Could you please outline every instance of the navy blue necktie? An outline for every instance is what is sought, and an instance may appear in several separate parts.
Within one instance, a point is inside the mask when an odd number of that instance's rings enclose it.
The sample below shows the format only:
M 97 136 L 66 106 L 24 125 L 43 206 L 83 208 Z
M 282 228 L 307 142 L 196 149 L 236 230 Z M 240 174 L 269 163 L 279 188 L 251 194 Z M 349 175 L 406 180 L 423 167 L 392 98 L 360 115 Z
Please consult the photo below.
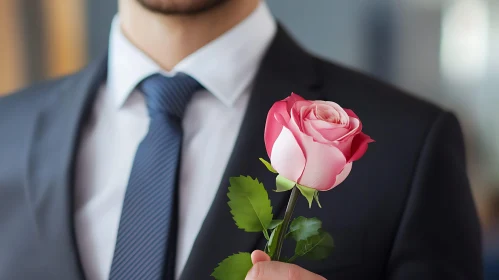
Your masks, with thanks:
M 182 134 L 181 121 L 186 107 L 194 92 L 202 88 L 200 84 L 190 76 L 181 73 L 173 77 L 167 77 L 157 74 L 148 77 L 139 86 L 139 90 L 143 91 L 151 120 L 148 133 L 140 144 L 136 153 L 125 196 L 110 275 L 110 280 L 146 280 L 173 279 L 174 272 L 176 231 L 176 194 Z

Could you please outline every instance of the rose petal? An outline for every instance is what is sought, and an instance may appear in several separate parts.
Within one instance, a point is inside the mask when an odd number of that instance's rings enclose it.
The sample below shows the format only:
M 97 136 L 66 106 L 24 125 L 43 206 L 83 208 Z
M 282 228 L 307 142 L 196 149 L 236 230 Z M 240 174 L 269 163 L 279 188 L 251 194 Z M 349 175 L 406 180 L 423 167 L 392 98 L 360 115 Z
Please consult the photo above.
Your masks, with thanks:
M 355 136 L 356 134 L 360 133 L 361 129 L 362 129 L 362 125 L 359 119 L 353 118 L 351 118 L 350 122 L 351 126 L 348 133 L 346 133 L 342 136 L 336 139 L 339 141 L 346 141 L 350 140 L 347 138 Z
M 329 123 L 325 121 L 321 120 L 307 120 L 314 129 L 316 131 L 325 139 L 329 142 L 337 140 L 350 132 L 348 128 L 341 124 Z
M 367 150 L 369 142 L 370 143 L 374 142 L 374 140 L 372 139 L 367 135 L 363 133 L 359 133 L 359 134 L 355 136 L 352 142 L 351 149 L 352 156 L 349 160 L 348 158 L 348 162 L 352 162 L 357 160 L 361 158 L 365 153 Z
M 347 114 L 350 118 L 351 117 L 355 118 L 360 119 L 351 109 L 344 109 L 344 110 Z
M 310 101 L 305 100 L 301 100 L 294 103 L 292 107 L 290 112 L 291 118 L 294 118 L 296 123 L 298 126 L 300 131 L 303 131 L 303 120 L 305 119 L 304 114 L 309 111 L 312 110 L 313 103 Z
M 318 120 L 311 120 L 313 119 L 309 120 L 313 125 L 315 129 L 320 130 L 325 129 L 344 128 L 345 128 L 345 125 L 336 123 L 333 123 L 322 120 L 316 119 Z
M 308 116 L 307 114 L 306 119 L 312 120 L 316 120 L 318 119 L 316 115 L 315 110 L 311 110 L 308 112 Z
M 285 127 L 289 129 L 294 136 L 296 141 L 300 147 L 304 154 L 305 154 L 305 152 L 303 144 L 301 139 L 305 136 L 304 132 L 301 131 L 298 126 L 293 117 L 292 116 L 290 120 Z
M 304 131 L 303 131 L 306 135 L 311 136 L 314 140 L 324 144 L 329 144 L 330 141 L 322 136 L 321 133 L 318 132 L 312 124 L 310 120 L 305 120 L 303 123 L 304 127 Z
M 349 116 L 341 106 L 334 102 L 328 101 L 323 101 L 319 100 L 317 101 L 313 101 L 314 104 L 319 104 L 326 105 L 327 107 L 332 109 L 338 113 L 340 120 L 341 123 L 348 123 L 349 119 Z
M 288 123 L 288 129 L 290 129 L 294 134 L 297 133 L 302 132 L 303 130 L 301 126 L 302 125 L 299 116 L 295 110 L 292 110 L 290 116 L 291 117 L 289 122 Z
M 352 158 L 351 157 L 352 149 L 351 150 L 352 142 L 353 141 L 333 141 L 333 145 L 337 147 L 343 154 L 347 160 L 347 162 L 349 162 L 348 159 Z M 352 138 L 351 140 L 353 140 Z
M 299 110 L 299 117 L 301 121 L 301 126 L 302 130 L 304 126 L 304 121 L 310 118 L 308 117 L 313 111 L 313 106 L 312 104 L 309 106 L 301 106 Z M 296 106 L 298 106 L 297 104 Z
M 319 132 L 325 138 L 329 141 L 334 141 L 338 140 L 343 137 L 350 132 L 348 129 L 344 128 L 331 128 L 329 129 L 320 129 Z
M 318 118 L 319 119 L 326 121 L 330 123 L 342 123 L 340 113 L 333 108 L 327 105 L 323 104 L 315 104 L 316 106 L 315 110 Z
M 319 190 L 325 190 L 330 188 L 336 181 L 336 177 L 343 169 L 347 162 L 342 152 L 336 147 L 315 142 L 310 136 L 302 135 L 301 139 L 304 149 L 306 160 L 306 164 L 303 173 L 298 182 L 305 186 Z
M 292 92 L 290 96 L 285 99 L 293 100 L 293 102 L 306 100 L 304 98 L 297 94 L 293 92 Z
M 269 111 L 267 117 L 266 124 L 264 132 L 264 139 L 268 156 L 270 159 L 272 148 L 277 138 L 281 132 L 283 125 L 284 124 L 280 123 L 276 117 L 276 113 L 277 114 L 281 115 L 283 119 L 287 116 L 289 121 L 289 116 L 286 110 L 286 102 L 280 101 L 274 104 Z
M 334 184 L 329 189 L 323 190 L 325 191 L 329 190 L 339 185 L 340 184 L 347 178 L 351 171 L 353 162 L 351 162 L 347 164 L 341 172 L 341 173 L 336 176 L 336 180 Z
M 290 112 L 291 112 L 291 108 L 293 107 L 296 102 L 301 101 L 306 101 L 304 98 L 294 93 L 291 93 L 291 95 L 283 100 L 287 105 L 287 111 Z
M 292 132 L 287 127 L 283 127 L 273 146 L 270 157 L 271 163 L 275 170 L 281 175 L 290 180 L 297 182 L 300 176 L 302 175 L 306 162 L 304 153 L 295 138 Z

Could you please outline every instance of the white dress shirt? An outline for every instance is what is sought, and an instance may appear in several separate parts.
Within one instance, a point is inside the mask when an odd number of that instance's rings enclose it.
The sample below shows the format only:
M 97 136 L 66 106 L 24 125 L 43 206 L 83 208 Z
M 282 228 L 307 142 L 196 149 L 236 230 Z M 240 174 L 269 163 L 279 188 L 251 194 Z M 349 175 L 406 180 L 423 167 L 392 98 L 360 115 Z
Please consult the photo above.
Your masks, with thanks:
M 88 280 L 101 280 L 108 279 L 112 261 L 124 196 L 137 147 L 148 131 L 149 119 L 143 96 L 135 89 L 139 82 L 151 74 L 160 73 L 170 76 L 180 71 L 190 75 L 203 85 L 205 89 L 196 93 L 187 108 L 183 122 L 184 131 L 179 183 L 180 200 L 176 272 L 178 278 L 187 260 L 195 240 L 217 191 L 237 137 L 249 98 L 253 80 L 263 56 L 276 32 L 276 23 L 263 1 L 254 12 L 232 29 L 184 59 L 170 72 L 163 71 L 155 62 L 129 42 L 120 31 L 119 16 L 115 17 L 111 27 L 107 82 L 100 88 L 89 120 L 84 129 L 77 159 L 75 202 L 75 224 L 77 241 L 85 274 Z

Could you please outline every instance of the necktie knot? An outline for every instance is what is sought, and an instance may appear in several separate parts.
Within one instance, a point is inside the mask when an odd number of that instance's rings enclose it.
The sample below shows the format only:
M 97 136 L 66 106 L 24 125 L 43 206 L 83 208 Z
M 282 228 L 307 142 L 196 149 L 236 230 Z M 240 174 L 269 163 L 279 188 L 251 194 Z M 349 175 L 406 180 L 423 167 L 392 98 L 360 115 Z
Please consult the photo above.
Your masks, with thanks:
M 167 77 L 160 74 L 155 74 L 143 80 L 139 86 L 145 97 L 148 110 L 151 117 L 154 117 L 160 115 L 167 115 L 174 116 L 181 119 L 183 117 L 185 109 L 191 98 L 194 93 L 202 88 L 201 84 L 187 74 L 179 73 L 172 77 Z

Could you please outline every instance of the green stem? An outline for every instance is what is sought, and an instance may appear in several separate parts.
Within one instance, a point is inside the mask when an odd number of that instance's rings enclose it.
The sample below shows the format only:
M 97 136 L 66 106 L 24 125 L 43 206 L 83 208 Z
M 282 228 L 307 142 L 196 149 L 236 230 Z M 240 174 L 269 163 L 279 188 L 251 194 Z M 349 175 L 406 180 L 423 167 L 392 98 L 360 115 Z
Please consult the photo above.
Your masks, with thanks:
M 282 224 L 282 227 L 277 240 L 276 254 L 275 254 L 277 262 L 278 260 L 279 262 L 280 258 L 281 251 L 285 237 L 294 209 L 296 205 L 297 200 L 299 196 L 299 191 L 296 186 L 292 189 L 291 193 L 287 206 L 286 210 Z

